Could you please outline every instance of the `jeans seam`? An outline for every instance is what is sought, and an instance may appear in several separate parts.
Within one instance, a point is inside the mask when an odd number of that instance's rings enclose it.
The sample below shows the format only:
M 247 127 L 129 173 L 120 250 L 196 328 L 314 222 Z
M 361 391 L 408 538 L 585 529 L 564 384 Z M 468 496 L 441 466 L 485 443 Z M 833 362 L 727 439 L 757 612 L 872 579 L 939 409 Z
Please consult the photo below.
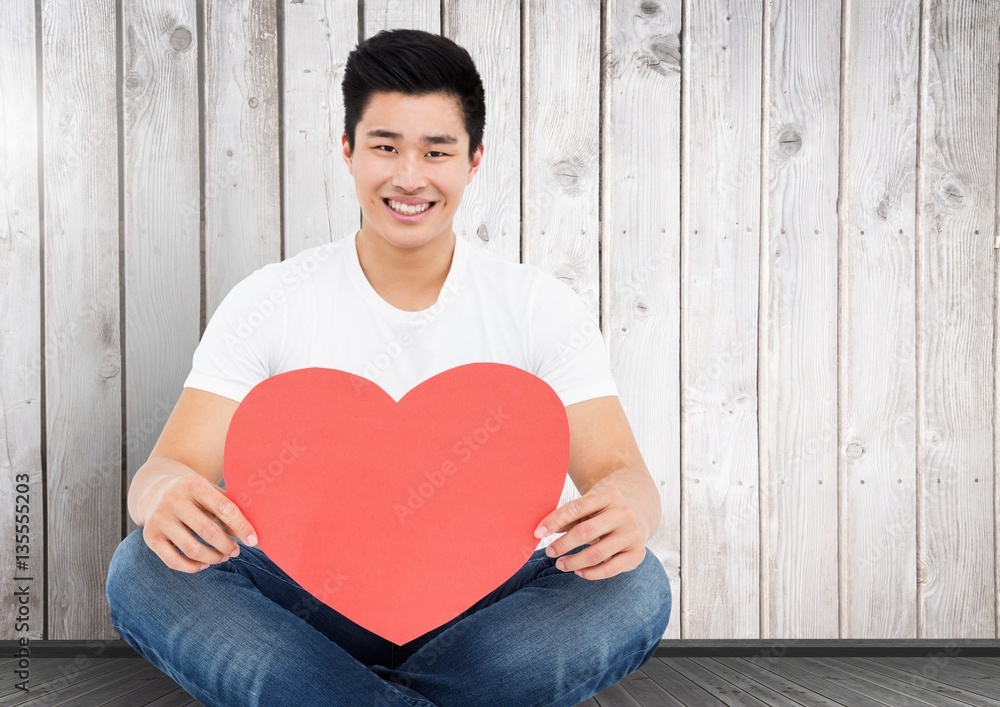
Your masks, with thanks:
M 294 581 L 276 574 L 272 571 L 256 563 L 247 561 L 237 556 L 237 557 L 229 559 L 232 562 L 238 561 L 251 566 L 264 573 L 295 588 L 305 591 L 303 587 Z

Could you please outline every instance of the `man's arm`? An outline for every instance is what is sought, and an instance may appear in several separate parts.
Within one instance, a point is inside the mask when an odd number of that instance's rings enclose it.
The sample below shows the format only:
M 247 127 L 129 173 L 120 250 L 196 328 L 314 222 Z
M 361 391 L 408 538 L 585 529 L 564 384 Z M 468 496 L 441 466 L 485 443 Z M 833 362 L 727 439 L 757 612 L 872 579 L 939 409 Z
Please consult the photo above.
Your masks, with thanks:
M 644 461 L 625 413 L 617 396 L 604 396 L 580 402 L 566 407 L 570 431 L 570 450 L 569 475 L 582 496 L 596 485 L 612 485 L 619 488 L 645 528 L 645 541 L 649 540 L 659 527 L 661 516 L 661 504 L 657 487 Z

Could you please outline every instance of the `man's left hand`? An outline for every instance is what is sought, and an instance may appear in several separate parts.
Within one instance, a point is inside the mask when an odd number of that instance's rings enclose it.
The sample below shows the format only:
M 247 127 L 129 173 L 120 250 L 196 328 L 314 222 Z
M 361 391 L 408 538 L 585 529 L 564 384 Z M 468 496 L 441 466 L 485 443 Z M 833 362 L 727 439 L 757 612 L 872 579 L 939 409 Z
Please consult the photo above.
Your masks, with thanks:
M 553 533 L 566 532 L 546 548 L 546 554 L 551 557 L 557 557 L 585 544 L 590 545 L 579 552 L 561 557 L 555 566 L 564 571 L 574 571 L 577 575 L 589 580 L 604 579 L 635 569 L 643 561 L 646 551 L 645 543 L 648 534 L 641 518 L 619 486 L 612 483 L 603 484 L 599 482 L 581 496 L 556 509 L 542 519 L 534 535 L 540 538 Z

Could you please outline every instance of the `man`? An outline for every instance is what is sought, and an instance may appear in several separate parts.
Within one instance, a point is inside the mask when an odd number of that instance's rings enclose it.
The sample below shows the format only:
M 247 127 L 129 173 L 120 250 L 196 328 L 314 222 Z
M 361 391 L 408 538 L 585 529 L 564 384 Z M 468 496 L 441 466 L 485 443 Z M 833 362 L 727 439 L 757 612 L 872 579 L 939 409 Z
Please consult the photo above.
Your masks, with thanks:
M 113 556 L 106 587 L 113 625 L 122 638 L 206 705 L 574 705 L 618 681 L 650 659 L 670 617 L 670 590 L 665 571 L 645 545 L 659 525 L 660 501 L 620 403 L 597 325 L 572 289 L 534 266 L 506 262 L 457 238 L 451 227 L 465 187 L 482 165 L 485 104 L 482 83 L 468 52 L 446 38 L 410 29 L 382 33 L 356 46 L 345 67 L 343 157 L 354 179 L 363 219 L 357 234 L 260 268 L 235 286 L 213 315 L 193 358 L 193 369 L 149 459 L 133 478 L 128 495 L 129 514 L 142 528 L 127 536 Z M 536 536 L 565 532 L 544 551 L 538 549 L 513 578 L 455 619 L 401 647 L 367 631 L 311 597 L 257 548 L 257 537 L 235 502 L 220 488 L 226 432 L 237 405 L 252 387 L 271 375 L 312 365 L 346 370 L 375 381 L 396 399 L 431 375 L 474 360 L 514 364 L 544 379 L 562 398 L 570 424 L 570 475 L 582 496 L 542 518 Z

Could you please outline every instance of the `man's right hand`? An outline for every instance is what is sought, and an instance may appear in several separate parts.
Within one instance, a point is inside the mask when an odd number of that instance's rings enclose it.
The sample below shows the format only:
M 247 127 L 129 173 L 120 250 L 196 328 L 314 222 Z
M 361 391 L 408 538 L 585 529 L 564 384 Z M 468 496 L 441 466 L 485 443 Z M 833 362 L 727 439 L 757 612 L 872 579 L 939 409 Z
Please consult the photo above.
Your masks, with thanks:
M 245 544 L 252 546 L 258 544 L 253 528 L 242 513 L 226 494 L 225 490 L 199 474 L 166 474 L 153 480 L 140 501 L 144 518 L 143 535 L 145 542 L 170 569 L 192 573 L 239 555 L 239 546 L 230 535 L 238 538 Z M 196 534 L 210 545 L 200 542 Z

